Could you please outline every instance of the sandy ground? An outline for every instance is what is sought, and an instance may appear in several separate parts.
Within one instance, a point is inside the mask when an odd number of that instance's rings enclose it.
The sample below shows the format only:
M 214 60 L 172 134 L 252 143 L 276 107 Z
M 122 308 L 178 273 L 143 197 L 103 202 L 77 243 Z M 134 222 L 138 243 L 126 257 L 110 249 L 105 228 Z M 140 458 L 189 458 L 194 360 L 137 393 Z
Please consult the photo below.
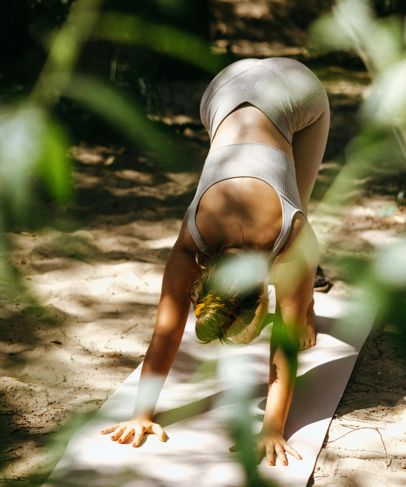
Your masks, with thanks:
M 7 484 L 36 485 L 51 468 L 66 439 L 62 434 L 47 447 L 54 433 L 72 414 L 95 410 L 117 386 L 141 362 L 151 335 L 164 264 L 179 229 L 184 210 L 192 197 L 207 146 L 207 138 L 198 121 L 198 102 L 205 85 L 205 81 L 159 86 L 156 96 L 164 101 L 165 112 L 157 115 L 164 123 L 177 127 L 177 143 L 191 155 L 189 171 L 171 172 L 160 170 L 149 156 L 127 147 L 81 144 L 71 148 L 77 163 L 75 171 L 77 198 L 71 209 L 70 220 L 58 229 L 46 228 L 40 232 L 22 232 L 9 235 L 14 247 L 13 260 L 44 307 L 28 306 L 22 301 L 2 303 L 0 341 L 2 349 L 0 386 L 2 393 L 0 407 L 2 480 Z M 389 325 L 373 330 L 366 343 L 331 426 L 309 486 L 403 486 L 406 481 L 406 457 L 405 358 L 401 352 L 397 335 Z M 365 256 L 405 231 L 406 210 L 395 206 L 393 192 L 375 186 L 368 190 L 342 215 L 333 217 L 320 214 L 314 202 L 312 221 L 325 250 L 323 265 L 334 284 L 329 293 L 349 296 L 353 292 L 343 280 L 331 257 L 339 249 Z M 332 109 L 332 131 L 319 183 L 321 188 L 329 172 L 340 165 L 337 154 L 356 128 L 352 119 L 368 84 L 366 73 L 331 67 L 319 72 L 329 93 Z M 279 46 L 252 40 L 234 44 L 246 56 L 255 48 L 261 54 L 301 54 L 294 47 Z M 221 50 L 228 41 L 220 39 L 217 44 Z M 241 10 L 245 2 L 236 2 Z
M 79 223 L 71 232 L 47 229 L 39 233 L 22 233 L 10 235 L 15 245 L 14 259 L 24 273 L 25 279 L 44 305 L 43 309 L 22 309 L 19 303 L 10 304 L 2 317 L 2 372 L 1 387 L 4 394 L 1 405 L 3 476 L 8 479 L 19 479 L 18 485 L 25 485 L 24 479 L 33 473 L 45 473 L 51 466 L 54 455 L 41 447 L 49 440 L 49 434 L 68 418 L 71 412 L 91 410 L 100 405 L 108 395 L 141 361 L 151 333 L 164 263 L 180 227 L 181 217 L 198 177 L 198 171 L 182 173 L 155 173 L 133 153 L 117 155 L 117 168 L 102 165 L 106 158 L 119 151 L 112 147 L 81 147 L 74 148 L 75 156 L 82 161 L 76 172 L 79 202 L 74 208 Z M 405 360 L 402 356 L 394 332 L 390 328 L 373 331 L 365 346 L 345 394 L 338 409 L 316 467 L 313 481 L 315 486 L 333 485 L 390 486 L 400 485 L 405 476 Z M 365 196 L 340 219 L 318 215 L 312 219 L 321 241 L 341 239 L 345 247 L 367 252 L 376 245 L 389 241 L 404 228 L 405 212 L 397 209 L 389 216 L 382 216 L 381 208 L 393 204 L 391 196 Z M 348 295 L 352 291 L 339 278 L 339 271 L 325 263 L 334 284 L 331 293 Z M 133 160 L 134 169 L 118 167 L 127 165 L 126 159 Z M 169 202 L 163 195 L 171 195 Z

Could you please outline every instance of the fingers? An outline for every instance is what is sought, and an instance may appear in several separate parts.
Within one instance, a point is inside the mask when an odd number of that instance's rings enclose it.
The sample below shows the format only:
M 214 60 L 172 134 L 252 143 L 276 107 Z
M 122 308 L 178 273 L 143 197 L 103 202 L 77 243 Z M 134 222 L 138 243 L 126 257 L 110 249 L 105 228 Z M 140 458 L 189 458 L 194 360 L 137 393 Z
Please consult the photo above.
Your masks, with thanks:
M 157 435 L 162 442 L 164 442 L 168 439 L 167 435 L 163 429 L 159 424 L 155 423 L 154 422 L 151 426 L 151 429 L 153 433 Z
M 115 441 L 119 438 L 124 431 L 125 431 L 126 427 L 122 425 L 119 425 L 116 429 L 111 437 L 112 440 Z
M 131 446 L 136 447 L 138 447 L 141 443 L 143 439 L 144 435 L 144 428 L 140 425 L 136 425 L 135 428 L 134 435 L 134 439 L 132 443 L 131 442 Z
M 120 442 L 118 443 L 124 443 L 133 436 L 134 432 L 134 427 L 127 427 L 122 434 L 118 441 Z
M 267 460 L 269 465 L 274 466 L 276 465 L 277 458 L 284 466 L 288 465 L 288 461 L 285 451 L 291 455 L 298 460 L 303 460 L 300 454 L 285 442 L 280 442 L 276 441 L 274 442 L 269 442 L 266 446 L 266 454 Z
M 111 439 L 120 443 L 125 443 L 134 436 L 133 440 L 131 444 L 134 447 L 138 447 L 142 442 L 146 433 L 154 433 L 163 442 L 167 441 L 168 437 L 166 433 L 160 425 L 149 421 L 137 420 L 133 421 L 131 420 L 121 423 L 119 423 L 113 426 L 102 429 L 100 432 L 104 434 L 113 432 Z
M 288 465 L 287 457 L 283 448 L 281 445 L 277 443 L 275 446 L 275 451 L 279 460 L 281 461 L 283 465 Z
M 118 428 L 119 424 L 116 424 L 116 425 L 102 429 L 100 432 L 102 434 L 106 434 L 110 433 L 114 431 Z
M 286 452 L 287 452 L 294 457 L 299 460 L 302 460 L 302 458 L 300 454 L 286 443 L 285 445 L 284 443 L 284 448 Z
M 266 457 L 269 465 L 274 466 L 276 461 L 276 456 L 275 449 L 273 444 L 266 446 Z

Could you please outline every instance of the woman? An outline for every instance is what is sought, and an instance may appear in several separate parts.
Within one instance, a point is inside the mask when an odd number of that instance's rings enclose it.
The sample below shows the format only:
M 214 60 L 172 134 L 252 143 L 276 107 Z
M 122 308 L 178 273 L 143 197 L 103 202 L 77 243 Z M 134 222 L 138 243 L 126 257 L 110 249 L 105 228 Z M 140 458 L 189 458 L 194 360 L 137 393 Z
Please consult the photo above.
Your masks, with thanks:
M 249 249 L 267 256 L 276 293 L 278 321 L 296 336 L 301 350 L 316 344 L 313 305 L 313 283 L 318 261 L 317 240 L 307 220 L 308 203 L 324 153 L 329 127 L 329 107 L 326 93 L 318 78 L 300 62 L 286 58 L 239 60 L 224 69 L 212 80 L 201 99 L 200 116 L 210 136 L 211 144 L 195 197 L 188 209 L 177 240 L 166 265 L 154 332 L 144 360 L 138 394 L 136 412 L 130 420 L 105 429 L 101 433 L 113 433 L 112 439 L 124 443 L 132 439 L 132 446 L 139 446 L 145 433 L 155 433 L 163 442 L 167 437 L 161 426 L 152 421 L 154 408 L 161 388 L 178 350 L 192 299 L 197 317 L 196 332 L 201 340 L 207 342 L 213 339 L 249 341 L 259 332 L 267 304 L 264 282 L 245 292 L 237 290 L 224 294 L 212 288 L 210 275 L 217 266 L 217 256 Z M 257 446 L 271 466 L 279 459 L 284 465 L 288 464 L 286 452 L 298 458 L 299 454 L 288 445 L 283 436 L 294 385 L 287 358 L 282 347 L 271 345 L 269 387 L 262 430 Z M 155 396 L 145 404 L 143 390 L 150 379 L 157 383 Z

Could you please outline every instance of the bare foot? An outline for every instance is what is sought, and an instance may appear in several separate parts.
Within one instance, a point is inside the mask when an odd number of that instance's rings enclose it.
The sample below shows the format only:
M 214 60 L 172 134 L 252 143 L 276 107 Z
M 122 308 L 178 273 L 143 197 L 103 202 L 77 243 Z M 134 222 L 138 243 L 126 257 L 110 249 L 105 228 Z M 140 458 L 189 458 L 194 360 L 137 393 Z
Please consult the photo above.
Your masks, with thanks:
M 315 324 L 314 299 L 312 300 L 309 305 L 306 316 L 306 322 L 304 326 L 300 329 L 299 346 L 299 350 L 305 350 L 315 345 L 316 343 L 316 336 L 317 334 Z

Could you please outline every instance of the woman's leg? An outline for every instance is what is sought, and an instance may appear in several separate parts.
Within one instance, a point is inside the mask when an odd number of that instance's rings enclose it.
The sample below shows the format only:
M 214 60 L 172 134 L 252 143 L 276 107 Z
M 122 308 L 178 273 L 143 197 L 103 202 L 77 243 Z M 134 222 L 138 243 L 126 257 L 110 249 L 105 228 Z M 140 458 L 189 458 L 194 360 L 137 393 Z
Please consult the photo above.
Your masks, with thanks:
M 292 145 L 296 171 L 296 179 L 304 213 L 307 217 L 309 199 L 315 183 L 325 150 L 329 130 L 330 120 L 329 108 L 326 109 L 318 120 L 300 131 L 296 132 L 293 137 Z
M 329 130 L 330 120 L 330 113 L 328 107 L 317 121 L 300 131 L 294 134 L 292 143 L 298 188 L 303 210 L 306 216 L 308 212 L 308 206 L 311 194 L 315 183 L 325 150 Z M 331 281 L 325 277 L 322 270 L 318 265 L 317 269 L 314 287 L 318 290 L 326 293 L 332 285 Z M 309 305 L 308 316 L 310 321 L 310 316 L 314 320 L 313 302 Z

